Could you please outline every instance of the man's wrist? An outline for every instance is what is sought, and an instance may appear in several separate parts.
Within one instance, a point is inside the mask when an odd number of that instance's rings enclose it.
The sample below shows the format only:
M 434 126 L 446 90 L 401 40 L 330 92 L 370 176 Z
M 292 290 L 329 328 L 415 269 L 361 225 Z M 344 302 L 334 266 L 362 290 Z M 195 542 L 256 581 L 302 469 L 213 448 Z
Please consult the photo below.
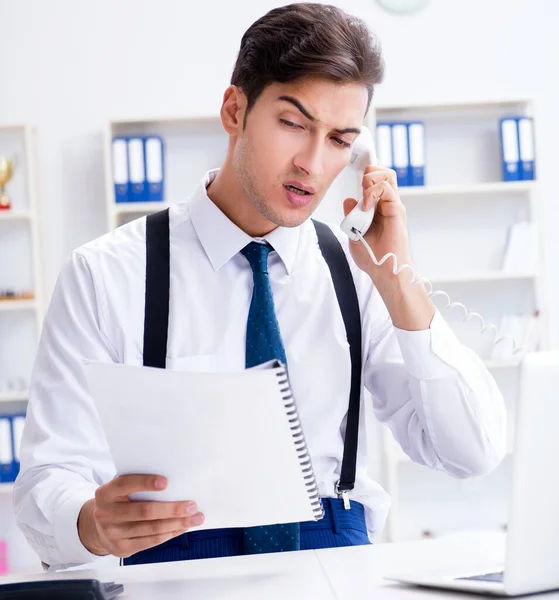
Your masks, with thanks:
M 95 507 L 95 499 L 89 499 L 81 508 L 78 518 L 78 534 L 81 542 L 87 550 L 93 554 L 100 556 L 107 556 L 109 553 L 104 547 L 99 537 L 93 514 Z
M 413 331 L 429 329 L 435 312 L 435 307 L 422 283 L 412 285 L 409 280 L 410 274 L 409 270 L 405 269 L 396 276 L 391 273 L 386 277 L 373 279 L 374 284 L 386 305 L 394 326 L 403 330 Z

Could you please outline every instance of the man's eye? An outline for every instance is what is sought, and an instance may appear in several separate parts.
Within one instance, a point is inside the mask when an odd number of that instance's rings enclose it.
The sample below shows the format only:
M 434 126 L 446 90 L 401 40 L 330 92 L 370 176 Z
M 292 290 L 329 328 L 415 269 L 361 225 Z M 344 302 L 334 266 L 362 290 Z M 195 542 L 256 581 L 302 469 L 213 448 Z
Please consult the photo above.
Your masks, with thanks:
M 349 143 L 344 141 L 339 138 L 332 138 L 336 143 L 338 145 L 341 147 L 346 148 L 348 148 L 352 145 Z
M 288 127 L 293 128 L 299 127 L 297 124 L 290 121 L 284 119 L 280 119 L 280 121 Z

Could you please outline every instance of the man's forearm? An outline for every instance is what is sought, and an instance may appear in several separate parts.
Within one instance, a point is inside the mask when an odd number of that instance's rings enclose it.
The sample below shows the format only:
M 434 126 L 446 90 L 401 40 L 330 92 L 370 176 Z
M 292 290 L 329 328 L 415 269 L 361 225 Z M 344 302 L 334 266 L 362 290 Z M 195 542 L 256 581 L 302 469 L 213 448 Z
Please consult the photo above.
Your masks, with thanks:
M 435 312 L 435 307 L 428 295 L 422 283 L 411 285 L 409 281 L 410 271 L 406 269 L 396 276 L 390 272 L 386 278 L 376 278 L 374 282 L 387 308 L 394 326 L 400 329 L 410 331 L 421 331 L 429 329 Z

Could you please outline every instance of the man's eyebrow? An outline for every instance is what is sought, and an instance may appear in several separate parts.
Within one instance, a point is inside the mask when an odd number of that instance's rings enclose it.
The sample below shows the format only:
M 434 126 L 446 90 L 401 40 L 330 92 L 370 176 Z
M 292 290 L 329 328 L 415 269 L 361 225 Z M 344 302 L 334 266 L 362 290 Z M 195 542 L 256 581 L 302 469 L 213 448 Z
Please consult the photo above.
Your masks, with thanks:
M 288 102 L 292 104 L 308 119 L 312 122 L 316 120 L 302 104 L 299 100 L 291 96 L 283 95 L 279 97 L 278 96 L 277 101 L 284 101 Z M 334 129 L 333 131 L 338 134 L 353 133 L 360 134 L 361 132 L 360 128 L 348 127 L 350 128 L 338 129 Z

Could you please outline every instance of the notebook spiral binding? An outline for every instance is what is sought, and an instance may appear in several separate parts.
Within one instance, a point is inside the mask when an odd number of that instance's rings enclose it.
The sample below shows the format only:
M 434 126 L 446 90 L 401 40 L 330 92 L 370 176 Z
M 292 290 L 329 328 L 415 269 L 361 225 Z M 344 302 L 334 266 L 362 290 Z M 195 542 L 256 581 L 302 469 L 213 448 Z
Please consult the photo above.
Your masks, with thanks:
M 278 360 L 276 374 L 278 378 L 284 406 L 290 427 L 308 495 L 311 502 L 315 520 L 321 520 L 324 516 L 324 511 L 310 457 L 292 391 L 289 382 L 286 369 L 284 364 Z

